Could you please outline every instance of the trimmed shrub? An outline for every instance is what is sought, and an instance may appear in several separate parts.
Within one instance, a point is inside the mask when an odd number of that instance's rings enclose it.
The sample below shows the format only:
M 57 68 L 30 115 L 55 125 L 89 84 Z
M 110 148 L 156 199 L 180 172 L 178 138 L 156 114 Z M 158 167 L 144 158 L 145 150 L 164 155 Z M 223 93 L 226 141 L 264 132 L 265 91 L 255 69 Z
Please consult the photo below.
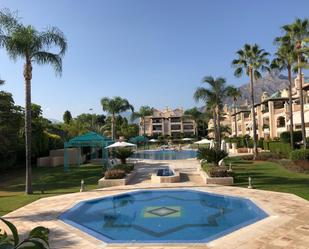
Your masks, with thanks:
M 219 161 L 224 158 L 228 155 L 224 150 L 213 149 L 205 148 L 200 148 L 197 152 L 197 158 L 201 160 L 207 160 L 207 162 L 212 163 L 216 166 L 218 166 Z
M 258 141 L 257 146 L 262 149 L 264 149 L 264 139 L 262 138 L 261 137 Z
M 230 175 L 226 168 L 224 167 L 225 168 L 210 166 L 210 165 L 205 163 L 202 167 L 205 172 L 211 177 L 226 177 L 230 176 Z
M 256 158 L 256 160 L 264 161 L 268 161 L 269 159 L 269 161 L 281 159 L 282 157 L 282 155 L 277 153 L 267 152 L 262 152 L 258 154 Z
M 280 135 L 280 141 L 286 143 L 290 143 L 290 132 L 288 131 L 284 132 L 283 131 Z M 296 143 L 302 141 L 302 132 L 300 131 L 294 131 L 293 134 L 294 143 Z
M 279 154 L 287 158 L 289 158 L 291 152 L 291 148 L 289 143 L 285 143 L 278 141 L 269 141 L 268 144 L 270 152 Z
M 298 149 L 300 150 L 295 150 L 291 152 L 291 159 L 294 160 L 308 160 L 309 162 L 309 149 Z
M 130 173 L 132 170 L 133 172 L 134 166 L 133 164 L 119 164 L 115 166 L 114 165 L 113 169 L 117 169 L 125 171 L 126 174 Z
M 122 179 L 124 178 L 126 174 L 124 170 L 116 169 L 112 169 L 105 172 L 105 179 Z

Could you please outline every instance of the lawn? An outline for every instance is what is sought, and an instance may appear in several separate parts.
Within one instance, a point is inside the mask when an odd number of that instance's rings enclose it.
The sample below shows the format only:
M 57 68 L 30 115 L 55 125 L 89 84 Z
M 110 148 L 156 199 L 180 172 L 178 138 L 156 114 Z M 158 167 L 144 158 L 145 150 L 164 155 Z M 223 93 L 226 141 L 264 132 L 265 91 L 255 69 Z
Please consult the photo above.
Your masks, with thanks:
M 273 162 L 257 161 L 249 161 L 238 159 L 232 159 L 232 165 L 233 171 L 235 174 L 234 182 L 235 180 L 235 186 L 244 187 L 248 187 L 248 177 L 251 176 L 253 183 L 253 187 L 257 189 L 269 190 L 274 191 L 291 193 L 295 194 L 305 199 L 309 200 L 309 174 L 293 172 L 278 164 Z
M 87 189 L 88 190 L 97 188 L 97 181 L 102 177 L 102 166 L 88 164 L 78 167 L 71 167 L 70 171 L 66 173 L 63 171 L 63 167 L 45 168 L 33 168 L 33 185 L 34 195 L 24 195 L 24 188 L 25 174 L 24 170 L 17 170 L 1 173 L 0 192 L 0 216 L 10 212 L 40 198 L 50 196 L 75 192 L 78 192 L 80 188 L 80 182 L 83 178 Z
M 34 194 L 28 196 L 24 194 L 24 170 L 16 170 L 5 173 L 1 173 L 0 192 L 0 216 L 10 212 L 31 202 L 44 197 L 67 193 L 78 192 L 80 188 L 80 180 L 84 179 L 87 191 L 88 190 L 97 188 L 97 182 L 102 174 L 102 166 L 88 164 L 78 167 L 71 167 L 70 171 L 65 173 L 62 167 L 48 168 L 33 168 L 33 184 Z M 309 174 L 305 174 L 292 172 L 277 163 L 260 161 L 248 161 L 235 158 L 232 161 L 232 165 L 235 176 L 235 186 L 244 187 L 248 187 L 248 177 L 251 176 L 253 180 L 253 184 L 254 188 L 275 191 L 292 193 L 309 200 Z

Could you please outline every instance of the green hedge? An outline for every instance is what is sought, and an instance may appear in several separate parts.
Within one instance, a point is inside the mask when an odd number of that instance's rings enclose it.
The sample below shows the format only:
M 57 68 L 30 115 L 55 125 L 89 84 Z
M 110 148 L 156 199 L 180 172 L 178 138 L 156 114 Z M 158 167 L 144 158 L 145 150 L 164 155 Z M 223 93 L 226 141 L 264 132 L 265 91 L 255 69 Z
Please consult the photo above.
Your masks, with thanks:
M 291 159 L 294 160 L 309 160 L 309 149 L 298 149 L 300 150 L 295 150 L 291 152 Z
M 288 131 L 284 132 L 283 131 L 280 135 L 280 140 L 285 143 L 290 143 L 290 132 Z M 293 137 L 294 143 L 296 143 L 302 141 L 302 132 L 300 131 L 293 131 Z
M 290 157 L 291 149 L 291 148 L 289 143 L 285 143 L 278 141 L 268 141 L 266 147 L 264 144 L 264 148 L 267 149 L 267 145 L 270 152 L 275 153 L 277 153 L 283 156 L 288 158 Z

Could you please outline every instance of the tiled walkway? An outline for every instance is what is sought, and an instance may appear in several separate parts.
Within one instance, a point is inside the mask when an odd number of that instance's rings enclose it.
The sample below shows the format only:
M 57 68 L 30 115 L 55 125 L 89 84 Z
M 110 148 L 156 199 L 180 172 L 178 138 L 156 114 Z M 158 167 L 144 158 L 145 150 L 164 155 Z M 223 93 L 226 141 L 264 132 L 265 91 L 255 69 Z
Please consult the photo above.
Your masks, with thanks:
M 281 248 L 292 249 L 309 249 L 309 202 L 294 195 L 281 193 L 233 187 L 211 186 L 199 186 L 191 182 L 160 185 L 153 185 L 149 183 L 140 183 L 137 185 L 129 185 L 121 188 L 115 187 L 93 191 L 63 195 L 42 199 L 34 202 L 7 215 L 6 218 L 16 224 L 21 233 L 26 233 L 35 226 L 42 225 L 47 227 L 51 230 L 50 239 L 51 248 L 57 249 L 72 248 L 92 249 L 103 248 L 109 249 L 113 248 L 132 249 L 187 249 L 192 248 L 243 249 L 277 249 Z M 271 216 L 254 224 L 243 228 L 206 244 L 174 245 L 108 245 L 64 223 L 57 219 L 60 214 L 80 201 L 114 194 L 128 191 L 136 188 L 140 189 L 159 188 L 190 188 L 227 195 L 238 196 L 249 198 L 262 208 Z

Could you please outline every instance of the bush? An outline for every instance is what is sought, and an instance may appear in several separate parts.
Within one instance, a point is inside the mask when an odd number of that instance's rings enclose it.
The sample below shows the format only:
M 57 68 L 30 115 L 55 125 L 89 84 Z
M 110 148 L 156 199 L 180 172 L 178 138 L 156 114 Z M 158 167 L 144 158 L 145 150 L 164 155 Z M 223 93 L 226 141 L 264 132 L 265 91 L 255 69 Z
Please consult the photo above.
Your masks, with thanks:
M 295 150 L 291 152 L 291 159 L 294 160 L 309 160 L 309 149 L 298 149 L 300 150 Z
M 126 174 L 124 170 L 118 169 L 112 169 L 105 172 L 105 179 L 122 179 L 124 178 Z
M 260 138 L 257 143 L 257 147 L 260 147 L 258 148 L 264 149 L 264 139 L 262 138 Z
M 290 143 L 290 132 L 288 131 L 284 132 L 283 131 L 280 135 L 280 141 L 286 143 Z M 294 131 L 293 134 L 294 143 L 296 143 L 302 141 L 302 132 L 300 131 Z
M 270 152 L 279 154 L 287 158 L 289 158 L 291 152 L 291 148 L 289 143 L 285 143 L 278 141 L 272 141 L 268 142 L 268 145 Z
M 113 169 L 117 169 L 125 171 L 126 174 L 130 173 L 132 170 L 133 172 L 134 166 L 133 164 L 119 164 L 115 166 L 114 165 Z
M 202 167 L 205 172 L 211 177 L 226 177 L 230 176 L 230 175 L 226 168 L 224 167 L 225 168 L 210 166 L 210 165 L 205 163 L 204 165 L 203 163 L 203 167 Z
M 207 162 L 212 163 L 216 166 L 217 166 L 220 160 L 224 158 L 228 155 L 224 150 L 213 149 L 205 148 L 200 148 L 197 152 L 197 158 L 201 160 L 207 160 Z
M 256 158 L 256 160 L 266 161 L 270 160 L 268 161 L 280 159 L 282 158 L 282 155 L 277 153 L 267 152 L 262 152 L 258 154 Z
M 126 164 L 126 159 L 132 155 L 133 155 L 134 152 L 133 151 L 131 148 L 121 147 L 123 148 L 117 148 L 115 151 L 115 157 L 119 159 L 120 159 L 122 164 Z

